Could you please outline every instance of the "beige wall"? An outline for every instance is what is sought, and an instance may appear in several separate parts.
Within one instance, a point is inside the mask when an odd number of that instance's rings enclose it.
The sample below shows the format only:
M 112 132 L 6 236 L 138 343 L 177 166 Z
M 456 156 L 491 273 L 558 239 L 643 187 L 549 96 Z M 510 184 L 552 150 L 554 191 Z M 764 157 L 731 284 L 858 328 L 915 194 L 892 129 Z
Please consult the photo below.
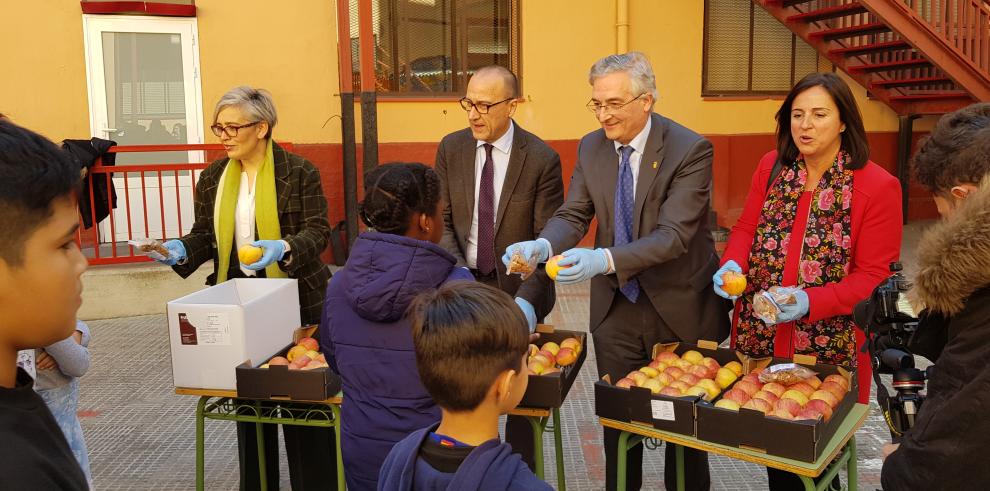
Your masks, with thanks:
M 280 115 L 277 137 L 300 143 L 339 143 L 340 137 L 338 82 L 335 1 L 299 0 L 279 4 L 264 0 L 198 0 L 197 5 L 204 121 L 209 126 L 215 101 L 229 88 L 242 84 L 267 88 L 274 94 Z M 590 94 L 586 71 L 595 60 L 615 51 L 615 0 L 521 0 L 521 67 L 525 102 L 519 105 L 516 120 L 545 139 L 575 139 L 598 126 L 584 106 Z M 18 67 L 0 78 L 0 111 L 54 139 L 90 136 L 81 10 L 77 2 L 9 2 L 0 21 L 0 39 L 6 67 Z M 772 133 L 779 100 L 705 101 L 701 96 L 703 1 L 630 0 L 629 48 L 646 52 L 654 64 L 661 97 L 656 110 L 706 134 Z M 431 142 L 466 125 L 466 115 L 455 102 L 381 102 L 378 109 L 380 142 Z M 864 89 L 852 83 L 869 131 L 897 131 L 897 117 L 884 104 L 866 99 Z M 920 130 L 931 125 L 931 119 L 916 124 Z M 212 142 L 215 138 L 208 133 L 203 141 Z

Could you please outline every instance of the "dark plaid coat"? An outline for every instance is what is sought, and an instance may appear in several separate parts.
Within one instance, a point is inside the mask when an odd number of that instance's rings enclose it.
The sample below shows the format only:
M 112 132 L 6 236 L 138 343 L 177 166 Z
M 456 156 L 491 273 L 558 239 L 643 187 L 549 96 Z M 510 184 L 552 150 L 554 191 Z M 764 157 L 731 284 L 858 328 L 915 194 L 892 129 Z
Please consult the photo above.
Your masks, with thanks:
M 330 234 L 326 200 L 317 168 L 303 157 L 287 152 L 277 144 L 273 144 L 278 215 L 282 237 L 290 246 L 291 251 L 280 265 L 290 278 L 298 279 L 302 323 L 317 324 L 320 320 L 324 295 L 331 273 L 319 256 L 327 246 Z M 194 210 L 195 222 L 189 234 L 181 238 L 185 246 L 188 258 L 186 264 L 173 266 L 174 270 L 185 279 L 206 262 L 213 259 L 214 271 L 207 279 L 208 286 L 216 284 L 218 261 L 214 222 L 214 209 L 219 181 L 229 159 L 225 157 L 215 161 L 202 172 L 197 184 Z M 245 278 L 239 266 L 235 247 L 232 247 L 228 278 Z

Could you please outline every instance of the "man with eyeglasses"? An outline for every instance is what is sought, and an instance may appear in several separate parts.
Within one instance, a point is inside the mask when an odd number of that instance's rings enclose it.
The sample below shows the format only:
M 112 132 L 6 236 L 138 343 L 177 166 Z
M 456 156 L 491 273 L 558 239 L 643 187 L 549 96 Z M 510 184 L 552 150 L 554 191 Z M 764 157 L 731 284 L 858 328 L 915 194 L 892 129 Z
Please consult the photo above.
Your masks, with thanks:
M 477 70 L 468 83 L 465 97 L 460 100 L 461 107 L 467 112 L 469 127 L 445 136 L 438 147 L 435 168 L 441 180 L 445 228 L 441 245 L 458 259 L 458 263 L 469 268 L 477 280 L 498 288 L 514 297 L 529 322 L 530 330 L 554 308 L 555 288 L 542 267 L 524 281 L 516 274 L 506 275 L 505 267 L 497 257 L 509 244 L 536 238 L 546 222 L 563 201 L 563 186 L 560 159 L 557 153 L 538 137 L 524 130 L 511 119 L 518 104 L 518 80 L 511 71 L 501 66 L 488 66 Z M 509 416 L 506 426 L 506 439 L 531 468 L 535 467 L 532 429 L 526 418 Z
M 586 135 L 579 144 L 578 159 L 565 204 L 553 214 L 537 240 L 511 245 L 502 261 L 517 249 L 544 262 L 555 253 L 563 252 L 557 281 L 564 285 L 591 280 L 590 324 L 599 376 L 608 375 L 613 382 L 650 362 L 654 344 L 705 339 L 721 342 L 729 333 L 728 303 L 713 293 L 711 283 L 719 264 L 708 223 L 713 149 L 709 141 L 689 129 L 652 111 L 657 97 L 654 72 L 644 54 L 634 52 L 606 57 L 593 64 L 589 76 L 593 96 L 588 106 L 602 128 Z M 710 489 L 707 454 L 684 448 L 687 489 Z M 607 489 L 616 489 L 618 431 L 604 429 Z M 640 489 L 642 478 L 642 445 L 629 450 L 626 471 L 628 489 Z M 665 482 L 669 490 L 676 484 L 675 451 L 666 451 Z M 574 248 L 586 233 L 594 217 L 598 223 L 594 249 Z

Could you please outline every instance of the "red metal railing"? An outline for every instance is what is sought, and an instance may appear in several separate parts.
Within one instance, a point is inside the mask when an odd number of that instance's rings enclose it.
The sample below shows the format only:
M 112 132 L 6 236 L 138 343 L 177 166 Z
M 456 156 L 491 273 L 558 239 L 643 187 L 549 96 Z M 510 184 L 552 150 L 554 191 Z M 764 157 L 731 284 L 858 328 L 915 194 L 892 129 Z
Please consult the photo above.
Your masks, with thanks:
M 944 0 L 938 1 L 902 0 L 905 7 L 914 14 L 933 32 L 976 68 L 986 71 L 990 68 L 990 8 L 984 0 Z
M 192 206 L 199 174 L 210 162 L 122 165 L 104 166 L 101 158 L 89 170 L 89 185 L 80 199 L 88 199 L 91 204 L 90 211 L 91 228 L 83 231 L 82 220 L 77 236 L 77 242 L 86 255 L 91 265 L 134 263 L 150 261 L 145 255 L 138 253 L 125 241 L 144 237 L 162 240 L 174 237 L 164 237 L 171 221 L 167 218 L 174 218 L 176 237 L 184 235 L 193 226 L 190 220 L 183 224 L 183 205 Z M 184 145 L 148 145 L 114 146 L 109 149 L 110 154 L 187 151 L 222 152 L 224 147 L 219 144 L 188 144 Z M 98 223 L 96 213 L 94 184 L 101 180 L 106 183 L 106 200 L 109 210 L 108 216 Z M 132 210 L 130 178 L 140 178 L 140 210 Z M 118 237 L 118 228 L 124 224 L 118 223 L 117 212 L 122 209 L 126 220 L 126 237 Z M 191 190 L 190 199 L 183 200 L 181 185 L 188 182 Z M 149 202 L 154 204 L 157 199 L 158 211 L 154 216 L 149 216 Z M 157 220 L 159 227 L 154 229 L 160 236 L 152 237 L 152 220 Z M 110 206 L 115 190 L 117 198 L 117 210 Z M 293 144 L 278 142 L 284 149 L 291 150 Z M 147 173 L 154 173 L 150 178 L 155 180 L 149 185 Z M 172 204 L 173 198 L 175 206 L 166 211 L 166 204 Z M 135 219 L 141 219 L 136 231 L 134 225 Z M 167 190 L 167 183 L 174 185 L 174 190 Z M 188 176 L 179 176 L 183 171 L 188 171 Z M 172 176 L 162 176 L 170 171 Z M 103 238 L 100 230 L 103 223 Z

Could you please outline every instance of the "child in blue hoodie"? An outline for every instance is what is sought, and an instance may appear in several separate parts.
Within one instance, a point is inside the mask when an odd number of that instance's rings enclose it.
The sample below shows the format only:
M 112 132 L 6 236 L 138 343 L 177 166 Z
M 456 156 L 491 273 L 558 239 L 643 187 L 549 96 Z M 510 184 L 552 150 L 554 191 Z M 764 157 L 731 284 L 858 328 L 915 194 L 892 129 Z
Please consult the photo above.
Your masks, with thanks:
M 416 431 L 395 445 L 382 466 L 378 483 L 378 490 L 399 491 L 454 490 L 463 491 L 550 490 L 550 486 L 537 478 L 511 446 L 500 441 L 498 433 L 498 417 L 516 407 L 526 390 L 528 378 L 526 355 L 529 338 L 527 321 L 510 296 L 495 288 L 479 283 L 453 282 L 419 295 L 410 307 L 409 314 L 418 370 L 422 382 L 442 412 L 441 422 Z

